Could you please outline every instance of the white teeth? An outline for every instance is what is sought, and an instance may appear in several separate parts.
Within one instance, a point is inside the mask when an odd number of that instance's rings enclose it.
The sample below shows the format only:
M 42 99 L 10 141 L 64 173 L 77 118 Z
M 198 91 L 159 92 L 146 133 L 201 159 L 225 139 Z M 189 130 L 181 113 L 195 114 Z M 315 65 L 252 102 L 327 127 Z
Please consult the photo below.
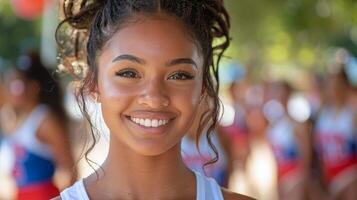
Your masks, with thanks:
M 142 126 L 149 127 L 157 127 L 165 125 L 170 121 L 166 119 L 167 120 L 157 119 L 148 119 L 138 118 L 130 117 L 131 121 L 133 121 L 133 122 Z
M 154 127 L 158 127 L 158 121 L 159 120 L 155 119 L 153 121 L 152 119 L 151 126 Z
M 150 127 L 151 127 L 151 120 L 149 119 L 145 119 L 145 125 L 143 126 Z
M 145 124 L 145 119 L 139 119 L 139 124 L 144 126 Z

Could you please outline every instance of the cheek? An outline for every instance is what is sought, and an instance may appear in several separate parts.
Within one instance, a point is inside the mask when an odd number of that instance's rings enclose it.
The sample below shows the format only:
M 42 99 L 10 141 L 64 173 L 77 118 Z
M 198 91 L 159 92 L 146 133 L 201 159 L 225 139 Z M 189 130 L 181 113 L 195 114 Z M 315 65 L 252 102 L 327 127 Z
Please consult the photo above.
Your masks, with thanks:
M 192 117 L 196 110 L 197 110 L 201 96 L 202 88 L 202 84 L 198 82 L 193 84 L 189 87 L 181 88 L 179 89 L 175 88 L 169 89 L 170 93 L 169 94 L 171 101 L 172 105 L 180 110 L 181 114 L 186 115 L 193 115 L 190 117 Z
M 99 100 L 100 100 L 103 117 L 105 121 L 110 123 L 110 120 L 117 120 L 117 116 L 119 116 L 120 112 L 124 110 L 129 107 L 129 106 L 133 101 L 134 103 L 135 95 L 132 91 L 137 91 L 133 88 L 118 84 L 111 80 L 105 80 L 104 78 L 104 81 L 100 82 L 98 86 L 99 91 L 100 95 Z
M 108 78 L 104 78 L 104 79 L 99 80 L 99 92 L 102 99 L 110 99 L 114 100 L 116 99 L 118 100 L 124 97 L 126 97 L 132 93 L 134 88 L 130 87 L 131 86 L 121 84 L 117 84 L 114 80 Z
M 107 77 L 102 78 L 104 79 L 99 79 L 98 82 L 98 88 L 100 96 L 100 101 L 102 105 L 103 115 L 106 109 L 107 110 L 106 112 L 110 113 L 115 112 L 117 112 L 113 114 L 117 114 L 119 110 L 124 110 L 134 103 L 139 89 L 136 84 L 125 84 L 119 83 L 115 80 L 111 78 Z
M 112 80 L 107 77 L 102 78 L 98 78 L 98 82 L 99 102 L 101 103 L 101 107 L 103 118 L 105 122 L 110 129 L 117 127 L 118 117 L 120 116 L 120 112 L 126 108 L 127 108 L 129 104 L 132 100 L 132 91 L 133 91 L 130 87 L 126 87 L 115 83 L 116 82 Z

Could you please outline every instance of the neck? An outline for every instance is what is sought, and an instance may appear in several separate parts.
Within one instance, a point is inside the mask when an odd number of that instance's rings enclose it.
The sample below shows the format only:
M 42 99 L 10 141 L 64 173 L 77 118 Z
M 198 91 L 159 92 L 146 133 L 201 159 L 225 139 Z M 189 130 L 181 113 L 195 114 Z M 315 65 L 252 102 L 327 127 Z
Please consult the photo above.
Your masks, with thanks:
M 108 156 L 102 167 L 103 171 L 99 171 L 99 178 L 96 182 L 95 187 L 100 189 L 105 194 L 107 199 L 172 199 L 179 196 L 186 197 L 195 194 L 195 176 L 185 166 L 181 158 L 180 151 L 180 145 L 175 146 L 163 154 L 156 156 L 146 156 L 137 153 L 124 144 L 118 144 L 118 141 L 114 138 L 112 138 L 110 144 Z M 97 188 L 94 192 L 98 194 Z

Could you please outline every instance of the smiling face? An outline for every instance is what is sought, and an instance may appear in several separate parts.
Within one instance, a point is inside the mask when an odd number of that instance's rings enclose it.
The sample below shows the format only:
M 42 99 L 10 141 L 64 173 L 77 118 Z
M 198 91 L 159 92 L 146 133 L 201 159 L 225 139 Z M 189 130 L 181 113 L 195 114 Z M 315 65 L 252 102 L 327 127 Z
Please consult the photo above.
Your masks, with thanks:
M 181 139 L 190 127 L 195 116 L 202 92 L 202 83 L 203 59 L 197 47 L 183 25 L 174 18 L 166 16 L 157 16 L 153 17 L 135 16 L 138 20 L 123 27 L 116 32 L 103 48 L 101 54 L 97 57 L 98 71 L 98 83 L 97 90 L 101 104 L 103 117 L 111 133 L 111 141 L 123 145 L 143 155 L 160 155 L 175 146 L 179 145 Z

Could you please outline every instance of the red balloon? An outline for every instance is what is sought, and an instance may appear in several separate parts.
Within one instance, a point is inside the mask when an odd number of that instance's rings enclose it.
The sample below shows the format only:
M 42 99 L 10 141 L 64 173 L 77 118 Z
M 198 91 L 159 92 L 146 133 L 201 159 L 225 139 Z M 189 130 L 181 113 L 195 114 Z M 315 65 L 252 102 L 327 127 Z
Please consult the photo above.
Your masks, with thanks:
M 29 20 L 36 18 L 41 15 L 44 9 L 45 5 L 45 0 L 11 0 L 13 9 L 16 15 L 21 18 Z

